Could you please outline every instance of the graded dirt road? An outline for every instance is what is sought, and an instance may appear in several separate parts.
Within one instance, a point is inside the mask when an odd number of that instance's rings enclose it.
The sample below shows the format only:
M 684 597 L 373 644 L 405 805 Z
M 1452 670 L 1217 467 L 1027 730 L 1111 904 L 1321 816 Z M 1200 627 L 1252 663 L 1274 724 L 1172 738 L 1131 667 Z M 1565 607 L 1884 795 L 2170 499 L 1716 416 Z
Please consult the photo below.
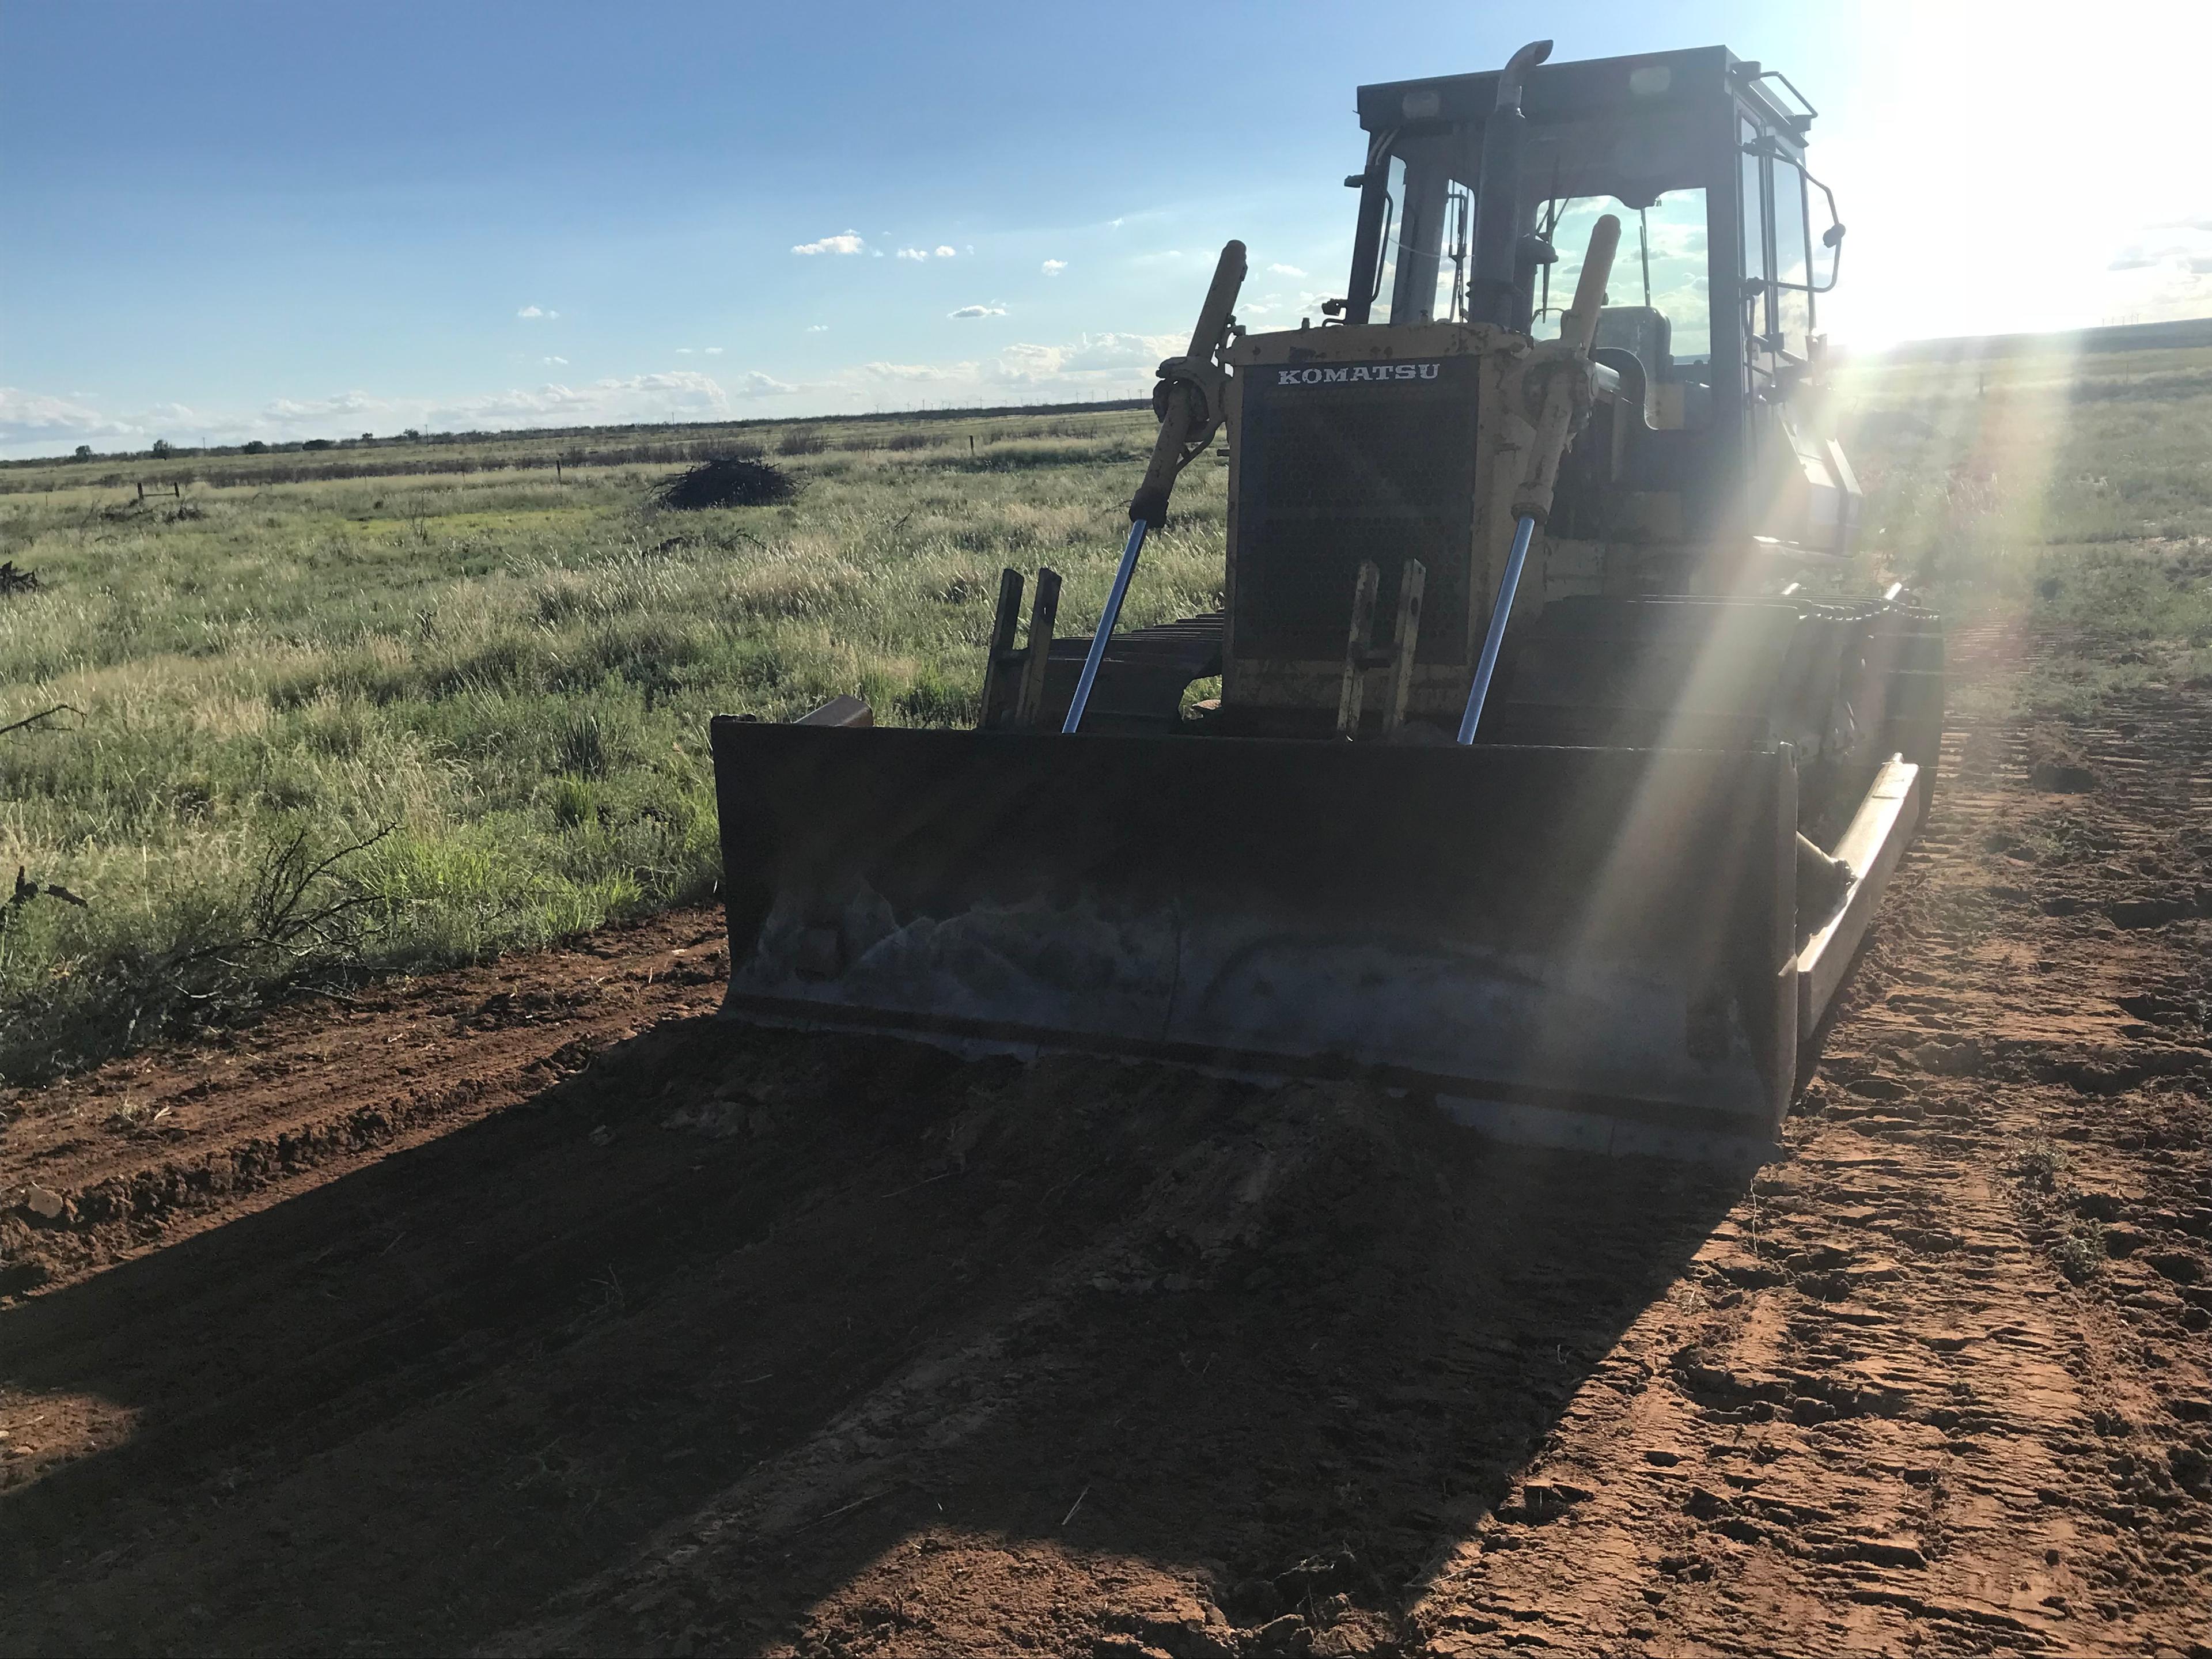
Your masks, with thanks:
M 1423 1105 L 1346 1087 L 1280 1091 L 1089 1060 L 968 1063 L 911 1046 L 746 1030 L 711 1018 L 725 965 L 714 916 L 683 914 L 555 952 L 289 1012 L 226 1042 L 142 1057 L 9 1103 L 0 1165 L 0 1651 L 643 1652 L 902 1656 L 1975 1652 L 2212 1654 L 2212 1176 L 2205 912 L 2212 909 L 2212 716 L 2201 688 L 2148 695 L 2077 732 L 1957 731 L 1930 831 L 1910 857 L 1781 1158 L 1755 1179 L 1495 1148 L 1451 1130 Z

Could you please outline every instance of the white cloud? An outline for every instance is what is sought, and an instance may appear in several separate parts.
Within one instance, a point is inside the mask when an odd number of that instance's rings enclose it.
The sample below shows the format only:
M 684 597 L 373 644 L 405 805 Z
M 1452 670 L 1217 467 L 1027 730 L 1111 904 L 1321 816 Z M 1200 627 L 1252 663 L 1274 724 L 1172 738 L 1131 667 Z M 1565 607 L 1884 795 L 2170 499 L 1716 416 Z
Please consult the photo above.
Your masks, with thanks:
M 704 355 L 715 356 L 723 355 L 724 348 L 718 346 L 712 346 L 704 349 Z
M 872 362 L 864 366 L 862 373 L 875 379 L 906 382 L 934 382 L 971 376 L 977 366 L 971 362 L 946 365 L 918 365 Z
M 1006 315 L 1006 312 L 1003 304 L 995 303 L 990 304 L 975 304 L 961 307 L 947 314 L 953 319 L 977 319 Z
M 2120 322 L 2171 320 L 2197 317 L 2212 313 L 2212 222 L 2192 216 L 2183 216 L 2140 228 L 2107 261 L 2103 274 L 2102 321 Z
M 896 257 L 901 260 L 924 261 L 931 258 L 947 259 L 957 257 L 957 250 L 948 245 L 939 245 L 933 249 L 913 247 L 902 247 L 898 250 Z
M 380 397 L 357 389 L 313 399 L 277 398 L 249 413 L 202 410 L 175 404 L 158 404 L 123 415 L 111 415 L 87 402 L 0 387 L 0 454 L 16 456 L 61 453 L 82 442 L 106 451 L 144 449 L 156 438 L 187 444 L 352 437 L 364 429 L 398 429 L 410 426 L 446 431 L 727 418 L 733 410 L 731 397 L 717 381 L 696 371 L 681 370 L 599 380 L 582 386 L 558 382 L 456 399 Z M 763 390 L 748 380 L 746 396 Z
M 951 246 L 939 245 L 933 250 L 935 257 L 941 258 L 951 258 L 956 257 L 956 251 Z
M 560 356 L 547 356 L 541 360 L 547 366 L 568 366 L 568 360 Z
M 1237 307 L 1238 315 L 1255 319 L 1271 315 L 1314 313 L 1328 295 L 1316 291 L 1303 291 L 1295 295 L 1273 292 L 1255 296 L 1240 298 Z
M 921 262 L 925 261 L 931 257 L 927 250 L 912 247 L 902 247 L 897 251 L 896 258 L 901 260 Z
M 907 386 L 933 407 L 1035 399 L 1080 400 L 1143 395 L 1151 386 L 1158 362 L 1180 351 L 1186 342 L 1179 336 L 1113 332 L 1085 336 L 1059 345 L 1018 342 L 984 358 L 930 363 L 872 362 L 812 389 L 849 407 L 886 407 L 881 397 L 891 388 Z
M 726 419 L 764 411 L 809 414 L 1140 397 L 1151 390 L 1158 362 L 1182 349 L 1182 336 L 1127 331 L 1000 344 L 996 329 L 973 331 L 974 355 L 938 361 L 876 361 L 848 364 L 793 382 L 762 369 L 731 370 L 720 379 L 693 368 L 573 382 L 559 378 L 471 397 L 434 398 L 344 389 L 324 397 L 288 398 L 230 410 L 209 410 L 173 404 L 107 408 L 94 396 L 0 388 L 0 456 L 63 455 L 82 442 L 104 452 L 145 449 L 156 437 L 183 445 L 352 437 L 363 430 L 395 431 L 410 427 L 443 432 Z M 1003 317 L 1008 307 L 997 301 L 974 308 L 981 317 Z M 814 324 L 809 333 L 830 331 L 833 325 Z M 548 370 L 564 371 L 568 364 L 548 360 Z
M 349 416 L 359 414 L 383 412 L 392 405 L 367 392 L 356 390 L 318 399 L 301 401 L 287 398 L 274 399 L 264 406 L 264 416 L 272 420 L 309 419 L 335 415 Z
M 953 407 L 1017 401 L 1073 401 L 1140 396 L 1151 389 L 1158 362 L 1180 352 L 1187 342 L 1180 336 L 1109 331 L 1058 343 L 1017 343 L 996 349 L 986 357 L 942 362 L 870 362 L 812 387 L 823 408 L 865 409 L 906 406 Z
M 1139 370 L 1146 386 L 1161 359 L 1176 354 L 1186 343 L 1176 336 L 1110 332 L 1079 337 L 1073 343 L 1054 346 L 1020 343 L 1000 350 L 993 366 L 991 379 L 1005 381 L 1053 380 L 1072 377 L 1127 376 Z
M 793 245 L 791 251 L 795 254 L 809 256 L 824 254 L 856 255 L 866 250 L 866 242 L 857 233 L 849 229 L 844 233 L 826 236 L 814 242 Z
M 0 456 L 58 455 L 82 443 L 104 452 L 145 449 L 156 437 L 185 444 L 351 437 L 366 429 L 484 430 L 726 419 L 764 409 L 801 414 L 1138 397 L 1150 391 L 1158 362 L 1182 349 L 1182 336 L 1121 331 L 992 346 L 969 357 L 936 362 L 868 361 L 794 383 L 763 370 L 735 371 L 721 380 L 692 368 L 573 383 L 560 380 L 457 399 L 386 396 L 356 389 L 319 398 L 276 399 L 258 408 L 215 412 L 173 404 L 110 410 L 92 396 L 0 388 Z M 981 316 L 1003 316 L 1007 307 L 997 301 L 973 308 Z M 832 325 L 814 324 L 808 332 L 828 332 Z M 568 366 L 549 358 L 549 369 Z
M 142 447 L 154 436 L 136 424 L 110 418 L 87 403 L 75 398 L 38 395 L 13 387 L 0 387 L 0 447 L 20 454 L 67 448 L 81 443 L 112 443 L 131 447 Z
M 1300 278 L 1305 277 L 1308 274 L 1304 270 L 1285 264 L 1277 263 L 1269 264 L 1267 268 L 1270 273 L 1284 276 Z
M 1067 268 L 1067 261 L 1048 258 L 1042 262 L 1041 268 L 1042 275 L 1048 277 L 1057 276 Z
M 529 304 L 519 309 L 516 314 L 519 319 L 556 319 L 560 313 L 556 310 L 544 309 L 534 304 Z
M 675 355 L 693 355 L 693 348 L 675 348 Z
M 404 422 L 449 429 L 558 424 L 608 423 L 670 418 L 706 419 L 728 412 L 728 396 L 715 380 L 695 370 L 677 370 L 602 380 L 576 387 L 552 381 L 532 390 L 516 390 L 451 402 L 422 404 L 424 420 Z M 397 401 L 389 406 L 404 411 L 407 404 Z
M 2115 271 L 2137 270 L 2164 264 L 2197 275 L 2212 271 L 2212 230 L 2187 222 L 2149 228 L 2110 260 L 2106 269 Z

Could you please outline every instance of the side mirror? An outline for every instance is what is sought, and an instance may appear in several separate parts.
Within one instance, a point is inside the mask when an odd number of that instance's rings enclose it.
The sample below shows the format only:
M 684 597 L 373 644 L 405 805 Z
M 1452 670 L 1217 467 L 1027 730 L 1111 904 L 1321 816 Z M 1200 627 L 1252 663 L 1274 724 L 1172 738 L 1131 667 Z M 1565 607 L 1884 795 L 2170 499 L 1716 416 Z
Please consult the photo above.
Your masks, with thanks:
M 1831 291 L 1835 287 L 1840 266 L 1840 251 L 1845 234 L 1845 228 L 1838 214 L 1833 191 L 1826 185 L 1808 173 L 1808 182 L 1820 191 L 1826 201 L 1830 223 L 1820 238 L 1820 246 L 1828 252 L 1825 277 L 1816 270 L 1812 273 L 1811 293 L 1820 294 Z

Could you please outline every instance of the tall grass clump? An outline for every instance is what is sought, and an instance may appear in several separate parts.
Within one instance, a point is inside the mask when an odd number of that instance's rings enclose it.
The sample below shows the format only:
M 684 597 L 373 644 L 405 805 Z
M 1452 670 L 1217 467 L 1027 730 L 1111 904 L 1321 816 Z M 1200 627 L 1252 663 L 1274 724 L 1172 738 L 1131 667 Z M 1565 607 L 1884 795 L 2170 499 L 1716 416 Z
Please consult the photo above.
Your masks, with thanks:
M 964 465 L 1006 422 L 969 422 L 959 435 L 830 450 L 817 427 L 787 428 L 776 461 L 802 487 L 766 504 L 666 512 L 653 498 L 666 466 L 566 465 L 560 477 L 506 467 L 187 489 L 165 508 L 59 466 L 53 489 L 0 495 L 0 554 L 39 580 L 0 596 L 0 725 L 58 702 L 78 711 L 44 729 L 0 736 L 0 859 L 39 891 L 0 912 L 0 1076 L 27 1080 L 303 991 L 342 994 L 362 975 L 477 960 L 714 893 L 720 869 L 705 732 L 715 712 L 788 720 L 843 691 L 861 691 L 887 722 L 958 724 L 973 719 L 999 566 L 1051 563 L 1067 577 L 1062 627 L 1085 626 L 1109 581 L 1129 479 L 1096 460 L 1102 444 L 1135 453 L 1152 423 L 1137 410 L 1094 417 L 1095 431 L 1035 439 L 1058 448 L 1003 469 Z M 1220 580 L 1222 504 L 1219 475 L 1193 473 L 1127 615 L 1133 626 L 1212 605 Z

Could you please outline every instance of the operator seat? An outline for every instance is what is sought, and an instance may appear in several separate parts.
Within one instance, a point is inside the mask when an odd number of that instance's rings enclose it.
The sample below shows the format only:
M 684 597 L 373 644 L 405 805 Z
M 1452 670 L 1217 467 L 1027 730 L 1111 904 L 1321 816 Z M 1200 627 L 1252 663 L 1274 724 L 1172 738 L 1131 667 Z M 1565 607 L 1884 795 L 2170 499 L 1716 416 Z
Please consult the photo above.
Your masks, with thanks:
M 1599 311 L 1594 344 L 1598 347 L 1620 349 L 1632 352 L 1644 365 L 1647 380 L 1656 383 L 1672 380 L 1671 324 L 1667 315 L 1654 307 L 1644 306 L 1602 307 Z

